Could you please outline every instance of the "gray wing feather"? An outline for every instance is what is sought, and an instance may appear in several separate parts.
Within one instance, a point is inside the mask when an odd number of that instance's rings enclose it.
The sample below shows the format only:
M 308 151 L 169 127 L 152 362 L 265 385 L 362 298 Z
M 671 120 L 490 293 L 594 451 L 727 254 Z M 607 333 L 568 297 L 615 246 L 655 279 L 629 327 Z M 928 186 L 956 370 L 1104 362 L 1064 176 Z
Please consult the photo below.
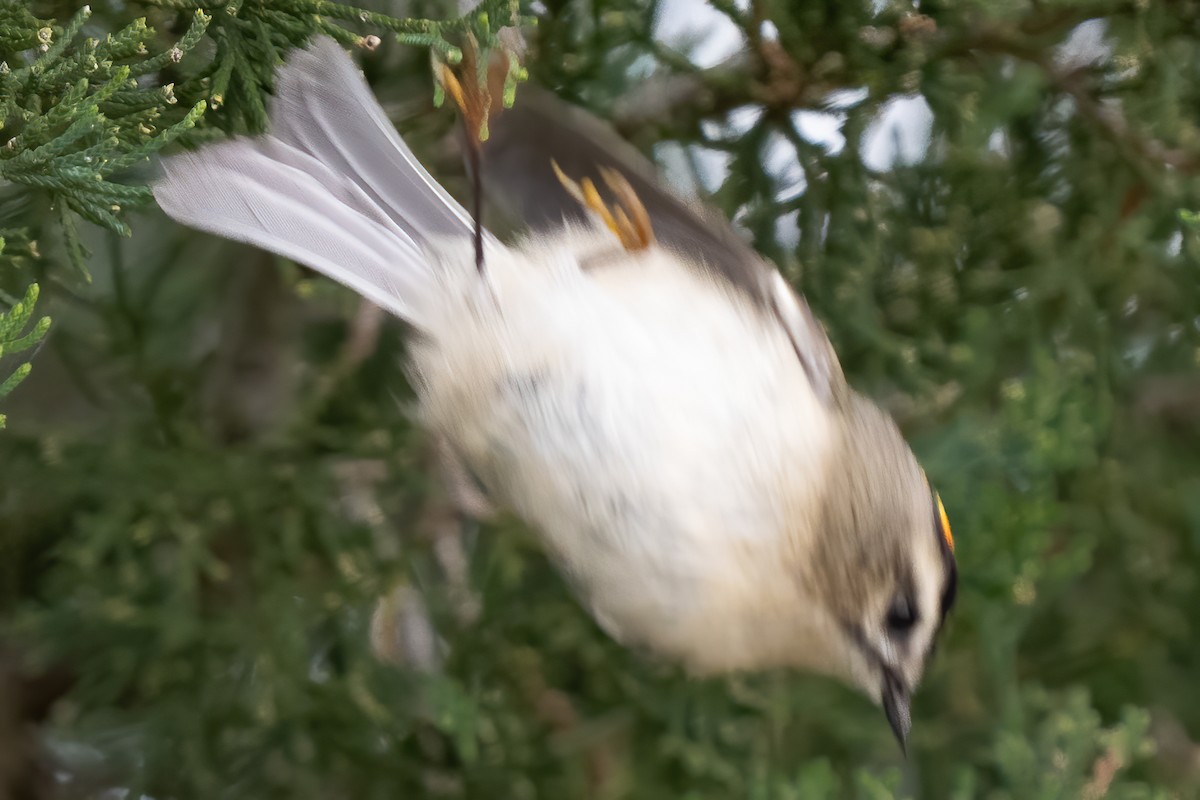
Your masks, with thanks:
M 588 175 L 600 185 L 599 169 L 613 168 L 625 176 L 650 215 L 658 243 L 683 254 L 763 304 L 770 301 L 772 267 L 748 245 L 719 213 L 681 199 L 662 186 L 654 165 L 605 122 L 535 86 L 521 86 L 515 106 L 499 113 L 490 123 L 490 137 L 484 146 L 484 186 L 503 206 L 514 209 L 525 224 L 538 231 L 560 227 L 564 219 L 584 219 L 584 212 L 558 181 L 550 164 L 553 160 L 574 180 Z
M 774 316 L 786 332 L 819 397 L 834 403 L 844 390 L 845 382 L 841 367 L 824 330 L 803 299 L 786 282 L 775 267 L 753 250 L 721 215 L 696 203 L 685 202 L 664 187 L 653 164 L 600 119 L 534 86 L 521 87 L 515 107 L 501 112 L 491 123 L 491 136 L 484 148 L 484 185 L 503 207 L 515 210 L 525 224 L 537 230 L 552 230 L 568 219 L 583 219 L 586 212 L 561 185 L 550 164 L 554 160 L 570 178 L 592 177 L 598 185 L 600 168 L 614 169 L 624 175 L 647 210 L 658 242 L 704 268 Z

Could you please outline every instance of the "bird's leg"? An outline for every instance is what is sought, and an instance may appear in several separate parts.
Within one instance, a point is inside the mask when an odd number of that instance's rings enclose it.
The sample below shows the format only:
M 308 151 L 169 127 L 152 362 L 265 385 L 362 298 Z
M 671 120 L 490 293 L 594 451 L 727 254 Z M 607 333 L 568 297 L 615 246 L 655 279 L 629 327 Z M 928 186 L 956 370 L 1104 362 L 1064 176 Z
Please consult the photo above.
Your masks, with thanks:
M 498 509 L 482 491 L 459 456 L 444 438 L 439 437 L 435 446 L 443 483 L 451 503 L 462 517 L 481 523 L 493 520 L 498 515 Z
M 469 79 L 462 83 L 448 65 L 442 64 L 438 73 L 441 85 L 459 108 L 464 126 L 466 142 L 466 152 L 472 184 L 472 214 L 474 225 L 473 236 L 476 268 L 481 274 L 484 268 L 482 202 L 483 195 L 482 180 L 482 151 L 481 142 L 487 138 L 487 120 L 492 103 L 488 81 L 477 76 L 476 61 L 477 52 L 474 41 L 470 40 L 463 51 L 462 71 Z
M 471 589 L 469 578 L 469 554 L 464 537 L 471 522 L 485 522 L 497 515 L 497 510 L 478 487 L 463 462 L 444 437 L 436 437 L 433 448 L 445 493 L 436 493 L 422 507 L 415 534 L 431 543 L 433 553 L 445 579 L 445 590 L 460 624 L 471 624 L 479 617 L 481 601 Z M 373 652 L 383 661 L 407 666 L 426 672 L 439 671 L 442 661 L 438 632 L 433 626 L 422 594 L 408 580 L 401 580 L 385 595 L 379 598 L 372 615 L 370 633 Z M 371 503 L 366 517 L 377 520 L 383 516 L 371 496 Z M 355 481 L 356 490 L 363 490 L 362 481 Z

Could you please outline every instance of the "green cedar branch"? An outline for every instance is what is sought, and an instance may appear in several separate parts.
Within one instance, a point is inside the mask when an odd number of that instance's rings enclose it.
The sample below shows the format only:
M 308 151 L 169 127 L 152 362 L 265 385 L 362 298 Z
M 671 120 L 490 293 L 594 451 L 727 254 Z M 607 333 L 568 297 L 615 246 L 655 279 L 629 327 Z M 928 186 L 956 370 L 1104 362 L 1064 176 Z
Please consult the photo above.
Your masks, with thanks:
M 89 221 L 128 236 L 130 227 L 117 216 L 124 207 L 144 205 L 153 199 L 148 188 L 112 182 L 111 176 L 140 162 L 194 127 L 203 111 L 203 103 L 176 112 L 173 84 L 140 86 L 132 77 L 154 71 L 164 64 L 176 63 L 201 40 L 211 17 L 197 11 L 183 37 L 165 52 L 152 56 L 146 47 L 155 34 L 141 18 L 100 40 L 78 36 L 91 11 L 86 5 L 64 26 L 38 38 L 44 51 L 22 68 L 0 74 L 0 84 L 5 100 L 0 156 L 0 180 L 46 192 L 60 211 L 59 220 L 67 258 L 81 276 L 87 277 L 84 252 L 69 216 L 61 211 L 68 208 Z M 12 35 L 8 41 L 27 41 L 29 36 Z M 141 58 L 132 65 L 116 62 Z
M 34 347 L 42 341 L 50 327 L 51 321 L 49 317 L 43 316 L 27 330 L 39 295 L 39 286 L 33 283 L 27 290 L 23 298 L 6 312 L 0 312 L 0 357 L 22 353 Z M 19 365 L 6 377 L 0 380 L 0 398 L 4 397 L 14 389 L 27 377 L 31 370 L 30 364 L 26 362 Z M 6 416 L 0 413 L 0 429 L 5 428 Z M 0 254 L 4 248 L 4 239 L 0 237 Z

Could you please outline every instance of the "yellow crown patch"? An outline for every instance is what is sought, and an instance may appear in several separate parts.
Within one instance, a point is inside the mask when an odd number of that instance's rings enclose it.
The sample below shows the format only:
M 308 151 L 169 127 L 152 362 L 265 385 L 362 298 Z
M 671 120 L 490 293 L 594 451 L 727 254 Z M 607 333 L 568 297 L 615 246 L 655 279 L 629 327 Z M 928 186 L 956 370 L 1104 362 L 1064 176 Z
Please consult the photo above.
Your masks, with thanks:
M 935 490 L 934 497 L 937 508 L 939 531 L 953 553 L 955 547 L 950 525 L 946 511 L 938 493 Z

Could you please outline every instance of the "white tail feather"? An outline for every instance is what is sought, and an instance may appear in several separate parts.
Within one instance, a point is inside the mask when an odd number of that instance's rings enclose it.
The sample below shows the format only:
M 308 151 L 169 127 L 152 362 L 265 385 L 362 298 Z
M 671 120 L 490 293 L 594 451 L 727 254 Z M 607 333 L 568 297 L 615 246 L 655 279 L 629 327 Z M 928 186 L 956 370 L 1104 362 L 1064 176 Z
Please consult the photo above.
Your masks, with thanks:
M 316 39 L 307 50 L 296 52 L 277 76 L 276 93 L 271 112 L 273 135 L 309 154 L 332 169 L 350 178 L 382 207 L 402 228 L 425 235 L 457 236 L 474 225 L 469 215 L 423 168 L 391 124 L 346 52 L 335 42 L 325 37 Z
M 153 193 L 166 214 L 186 225 L 266 249 L 314 268 L 420 328 L 421 309 L 439 283 L 427 251 L 432 240 L 469 236 L 473 224 L 468 214 L 421 166 L 386 118 L 349 56 L 332 39 L 322 38 L 295 54 L 279 71 L 268 136 L 237 139 L 165 159 Z

